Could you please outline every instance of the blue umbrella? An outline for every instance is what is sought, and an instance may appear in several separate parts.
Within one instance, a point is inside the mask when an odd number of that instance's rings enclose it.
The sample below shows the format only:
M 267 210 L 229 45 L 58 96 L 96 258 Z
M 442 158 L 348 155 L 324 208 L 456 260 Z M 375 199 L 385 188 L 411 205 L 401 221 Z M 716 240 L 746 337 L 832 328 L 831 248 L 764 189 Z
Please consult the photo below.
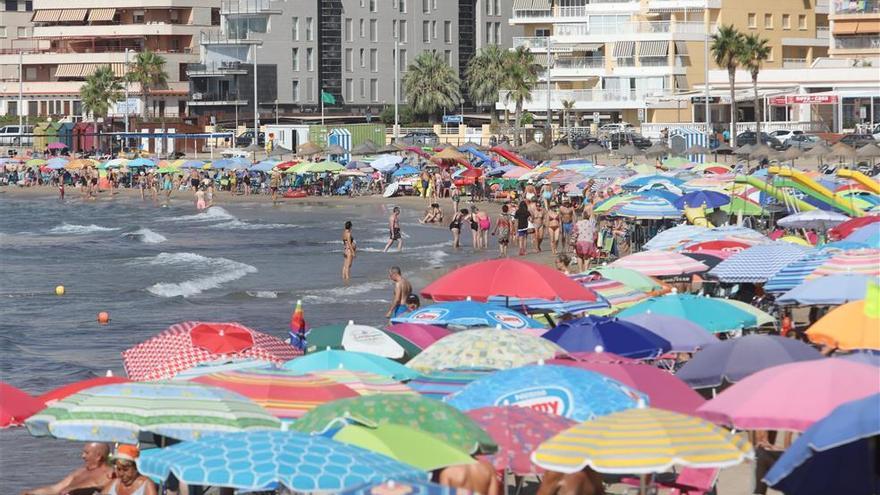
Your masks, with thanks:
M 420 170 L 410 166 L 403 166 L 397 170 L 391 175 L 394 177 L 400 177 L 408 175 L 418 175 L 420 172 Z
M 697 207 L 704 206 L 709 209 L 716 208 L 730 203 L 729 196 L 719 192 L 708 190 L 698 190 L 686 194 L 679 199 L 675 204 L 678 208 L 691 207 Z
M 142 452 L 137 462 L 139 471 L 147 476 L 163 480 L 173 473 L 177 479 L 190 485 L 228 487 L 244 490 L 259 490 L 272 489 L 281 484 L 296 492 L 335 492 L 392 478 L 406 480 L 425 480 L 427 475 L 415 468 L 379 454 L 351 445 L 341 443 L 322 436 L 313 436 L 296 432 L 266 431 L 227 434 L 202 441 L 185 442 L 161 449 L 150 449 Z
M 880 477 L 877 473 L 877 461 L 876 438 L 880 433 L 880 393 L 865 398 L 846 403 L 836 408 L 827 416 L 807 429 L 785 452 L 763 479 L 767 484 L 788 494 L 806 495 L 839 493 L 844 494 L 876 494 L 880 489 Z
M 640 326 L 670 342 L 672 352 L 693 352 L 708 345 L 718 342 L 717 338 L 711 333 L 694 323 L 684 319 L 667 315 L 642 313 L 642 314 L 629 316 L 621 319 Z
M 141 157 L 128 161 L 127 165 L 129 168 L 152 167 L 156 166 L 156 162 L 146 158 Z
M 649 358 L 656 357 L 672 349 L 670 342 L 634 323 L 618 319 L 591 315 L 586 317 L 564 322 L 542 335 L 542 337 L 555 343 L 569 352 L 593 352 L 600 346 L 604 351 L 631 358 Z
M 781 269 L 769 279 L 767 281 L 764 286 L 764 290 L 771 293 L 783 293 L 796 287 L 802 283 L 807 276 L 831 257 L 832 253 L 829 251 L 816 251 L 799 260 L 789 264 Z
M 859 274 L 839 274 L 816 278 L 808 281 L 790 290 L 776 300 L 778 304 L 785 305 L 838 305 L 853 301 L 864 299 L 868 283 L 875 277 Z
M 466 492 L 460 489 L 425 481 L 407 481 L 390 480 L 383 482 L 364 485 L 350 490 L 344 490 L 337 495 L 387 495 L 391 493 L 399 493 L 407 495 L 464 495 Z
M 851 352 L 847 354 L 836 356 L 834 358 L 865 364 L 877 367 L 880 367 L 880 352 L 868 350 L 859 350 L 861 351 Z
M 537 299 L 531 299 L 509 298 L 497 296 L 493 296 L 488 299 L 489 303 L 506 306 L 512 308 L 516 308 L 520 310 L 524 313 L 535 314 L 541 314 L 552 313 L 563 314 L 567 313 L 576 314 L 585 312 L 589 310 L 602 309 L 608 308 L 611 306 L 607 299 L 598 294 L 596 301 L 565 301 Z
M 265 160 L 251 167 L 250 170 L 255 171 L 262 172 L 266 172 L 270 171 L 280 163 L 280 162 L 273 160 Z
M 739 338 L 722 341 L 707 346 L 698 352 L 675 375 L 693 388 L 705 388 L 721 386 L 724 381 L 735 383 L 754 373 L 769 367 L 800 361 L 821 359 L 822 355 L 814 348 L 799 341 L 778 336 L 752 334 Z
M 203 162 L 199 160 L 186 160 L 181 166 L 181 168 L 188 169 L 200 169 L 204 166 L 204 162 Z
M 705 232 L 707 228 L 693 225 L 681 225 L 659 232 L 643 246 L 643 250 L 666 250 L 681 245 L 690 240 L 694 239 L 697 235 Z
M 625 189 L 636 189 L 660 183 L 667 183 L 673 186 L 678 187 L 686 181 L 670 176 L 655 174 L 656 175 L 639 176 L 631 179 L 621 184 L 621 187 Z
M 68 161 L 66 158 L 56 157 L 48 160 L 46 164 L 50 169 L 57 170 L 63 168 Z
M 495 370 L 442 370 L 423 374 L 419 377 L 407 382 L 407 386 L 424 396 L 432 399 L 441 400 L 445 397 L 457 392 L 474 381 L 491 373 Z
M 281 367 L 286 370 L 304 374 L 316 371 L 342 369 L 353 371 L 373 373 L 399 380 L 406 380 L 421 376 L 417 372 L 399 363 L 383 357 L 366 353 L 336 350 L 331 349 L 310 354 L 285 362 Z
M 647 396 L 599 373 L 567 366 L 545 365 L 531 365 L 497 372 L 474 381 L 453 395 L 447 396 L 443 401 L 463 411 L 485 407 L 502 406 L 518 406 L 564 417 L 581 422 L 622 410 L 647 405 Z
M 708 272 L 709 275 L 725 283 L 762 283 L 766 282 L 782 269 L 790 264 L 806 257 L 813 251 L 809 248 L 786 242 L 775 242 L 768 244 L 759 244 L 743 250 L 729 257 Z
M 541 323 L 511 309 L 499 305 L 469 301 L 439 303 L 424 307 L 400 317 L 392 318 L 391 323 L 418 323 L 442 326 L 473 327 L 495 327 L 499 325 L 505 329 L 545 328 Z
M 714 333 L 731 331 L 756 326 L 757 318 L 753 315 L 721 299 L 684 294 L 669 294 L 662 296 L 649 298 L 621 311 L 617 316 L 622 318 L 640 314 L 658 314 L 672 316 L 685 319 L 700 326 L 706 330 Z
M 625 202 L 618 207 L 612 207 L 611 214 L 624 217 L 629 217 L 639 219 L 656 219 L 679 218 L 682 214 L 681 210 L 677 207 L 669 200 L 659 196 L 641 194 L 630 201 Z
M 872 223 L 856 230 L 844 239 L 847 241 L 864 243 L 872 246 L 875 245 L 880 244 L 880 223 Z

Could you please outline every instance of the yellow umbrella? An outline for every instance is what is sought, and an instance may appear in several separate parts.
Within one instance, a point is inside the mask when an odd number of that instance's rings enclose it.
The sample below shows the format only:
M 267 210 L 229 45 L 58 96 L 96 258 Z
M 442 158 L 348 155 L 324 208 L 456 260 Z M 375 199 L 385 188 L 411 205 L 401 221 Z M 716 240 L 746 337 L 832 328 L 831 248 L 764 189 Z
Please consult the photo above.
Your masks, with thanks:
M 80 170 L 89 167 L 95 167 L 99 164 L 97 161 L 89 159 L 75 159 L 65 164 L 64 168 L 68 170 Z
M 807 247 L 813 247 L 810 243 L 804 239 L 800 237 L 792 235 L 787 235 L 789 236 L 784 236 L 779 239 L 781 241 L 804 246 Z
M 880 350 L 880 287 L 875 283 L 869 283 L 865 300 L 850 302 L 833 309 L 811 326 L 806 333 L 811 342 L 832 346 L 842 350 Z
M 745 438 L 699 418 L 652 408 L 641 408 L 622 411 L 585 422 L 565 430 L 541 444 L 532 455 L 533 462 L 542 468 L 564 473 L 574 473 L 588 466 L 601 473 L 633 474 L 647 474 L 663 472 L 676 465 L 703 468 L 722 468 L 736 465 L 753 456 L 752 446 Z

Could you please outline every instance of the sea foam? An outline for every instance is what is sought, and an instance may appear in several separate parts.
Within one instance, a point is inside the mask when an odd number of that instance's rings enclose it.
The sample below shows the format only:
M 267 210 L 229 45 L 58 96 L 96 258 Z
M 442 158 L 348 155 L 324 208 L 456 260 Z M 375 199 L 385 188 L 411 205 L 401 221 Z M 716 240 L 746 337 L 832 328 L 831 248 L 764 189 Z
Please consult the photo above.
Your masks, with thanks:
M 187 252 L 177 253 L 163 253 L 148 259 L 148 264 L 195 269 L 203 274 L 181 282 L 163 282 L 157 283 L 147 288 L 148 292 L 161 297 L 174 297 L 178 296 L 187 297 L 199 294 L 207 290 L 218 288 L 223 284 L 237 280 L 249 274 L 257 272 L 256 268 L 247 264 L 220 257 L 213 258 Z

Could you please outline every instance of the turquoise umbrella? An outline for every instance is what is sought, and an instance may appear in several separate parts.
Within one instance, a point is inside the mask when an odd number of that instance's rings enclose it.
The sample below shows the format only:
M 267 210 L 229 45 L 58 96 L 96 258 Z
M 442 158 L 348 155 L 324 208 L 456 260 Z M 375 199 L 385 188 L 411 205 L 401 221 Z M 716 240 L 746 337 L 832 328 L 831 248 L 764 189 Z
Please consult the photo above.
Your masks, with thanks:
M 185 442 L 167 448 L 144 450 L 137 461 L 138 470 L 147 476 L 164 480 L 172 473 L 181 481 L 191 485 L 235 488 L 241 490 L 264 490 L 276 488 L 279 484 L 299 493 L 336 492 L 370 483 L 378 483 L 390 478 L 405 480 L 423 481 L 427 478 L 425 473 L 411 466 L 355 446 L 341 443 L 322 436 L 313 436 L 295 432 L 268 431 L 233 433 L 201 441 Z
M 757 319 L 751 314 L 733 306 L 722 299 L 697 296 L 686 294 L 668 294 L 664 296 L 651 298 L 643 301 L 620 312 L 617 316 L 623 318 L 647 313 L 671 316 L 688 320 L 714 333 L 736 330 L 757 325 Z
M 369 372 L 392 378 L 396 380 L 410 380 L 421 375 L 407 367 L 389 359 L 371 354 L 350 351 L 326 350 L 299 357 L 281 365 L 284 369 L 304 374 L 316 371 L 342 369 L 352 371 Z

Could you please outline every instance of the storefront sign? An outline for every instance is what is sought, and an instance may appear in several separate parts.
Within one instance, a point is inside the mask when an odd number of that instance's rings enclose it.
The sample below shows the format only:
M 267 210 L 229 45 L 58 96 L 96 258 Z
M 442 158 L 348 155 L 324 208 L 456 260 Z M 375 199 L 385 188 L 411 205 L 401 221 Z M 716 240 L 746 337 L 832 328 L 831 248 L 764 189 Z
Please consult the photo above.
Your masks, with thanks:
M 770 104 L 779 106 L 793 104 L 836 104 L 838 101 L 838 95 L 815 95 L 805 94 L 803 95 L 795 95 L 779 96 L 770 98 Z

